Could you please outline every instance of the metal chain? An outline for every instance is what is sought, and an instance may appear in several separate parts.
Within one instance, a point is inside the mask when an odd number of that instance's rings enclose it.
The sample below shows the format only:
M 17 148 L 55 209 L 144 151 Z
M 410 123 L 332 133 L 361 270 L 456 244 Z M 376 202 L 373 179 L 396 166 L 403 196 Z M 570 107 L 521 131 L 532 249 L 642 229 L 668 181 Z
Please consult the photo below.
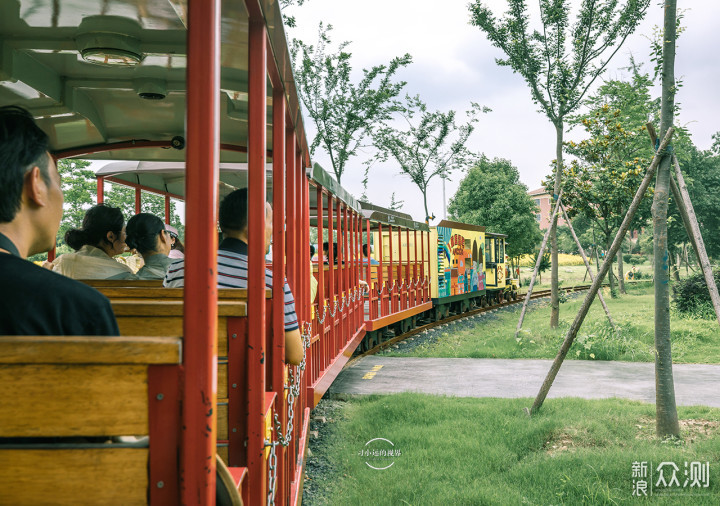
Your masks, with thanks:
M 386 287 L 386 282 L 384 282 L 383 281 L 382 286 L 378 291 L 377 294 L 378 296 L 382 295 L 383 292 Z
M 333 311 L 329 311 L 331 317 L 334 318 L 337 311 L 338 306 L 338 302 L 336 298 L 334 301 L 334 309 Z
M 293 369 L 289 369 L 288 382 L 284 387 L 288 392 L 288 397 L 287 401 L 288 405 L 288 419 L 285 436 L 282 433 L 282 429 L 278 414 L 274 414 L 274 422 L 278 441 L 280 445 L 287 447 L 292 439 L 295 401 L 300 396 L 300 378 L 306 367 L 307 351 L 310 345 L 312 328 L 310 323 L 305 322 L 303 325 L 303 330 L 301 334 L 303 346 L 303 357 L 300 364 Z
M 277 477 L 277 461 L 276 448 L 279 443 L 276 441 L 270 442 L 265 439 L 265 447 L 271 446 L 269 461 L 268 487 L 269 491 L 268 490 L 267 504 L 270 506 L 274 506 Z

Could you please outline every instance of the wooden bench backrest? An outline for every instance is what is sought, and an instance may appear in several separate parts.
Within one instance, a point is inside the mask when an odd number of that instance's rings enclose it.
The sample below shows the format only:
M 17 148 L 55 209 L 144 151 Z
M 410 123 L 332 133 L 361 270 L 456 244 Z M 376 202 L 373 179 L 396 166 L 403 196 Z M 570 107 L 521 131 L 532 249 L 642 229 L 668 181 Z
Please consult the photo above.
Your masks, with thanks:
M 106 279 L 104 280 L 78 280 L 90 286 L 95 287 L 136 287 L 134 288 L 143 287 L 153 287 L 158 288 L 162 287 L 163 279 L 151 280 L 110 280 Z
M 149 406 L 148 383 L 149 365 L 178 365 L 181 360 L 181 339 L 176 337 L 53 337 L 0 336 L 0 382 L 3 386 L 3 394 L 0 398 L 0 438 L 85 438 L 95 436 L 147 435 L 149 431 Z M 87 444 L 65 439 L 63 444 L 5 445 L 0 446 L 0 504 L 147 504 L 149 449 Z

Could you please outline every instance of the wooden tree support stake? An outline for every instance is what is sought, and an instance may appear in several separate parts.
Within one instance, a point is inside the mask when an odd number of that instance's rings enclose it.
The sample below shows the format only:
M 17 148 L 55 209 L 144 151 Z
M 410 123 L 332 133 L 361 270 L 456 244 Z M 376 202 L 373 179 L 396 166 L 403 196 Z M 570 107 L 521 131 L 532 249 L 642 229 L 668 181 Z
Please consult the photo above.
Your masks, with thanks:
M 517 339 L 520 330 L 521 330 L 527 308 L 532 292 L 542 258 L 545 251 L 550 233 L 553 227 L 549 226 L 544 236 L 537 258 L 536 263 L 529 287 L 525 298 L 516 330 L 515 337 Z M 557 215 L 562 196 L 562 189 L 561 189 L 550 219 L 550 223 L 553 223 Z
M 713 274 L 711 265 L 706 250 L 695 212 L 690 198 L 689 193 L 676 156 L 673 153 L 672 158 L 675 174 L 678 180 L 677 184 L 672 176 L 670 178 L 670 183 L 673 195 L 676 201 L 687 232 L 692 244 L 704 275 L 718 323 L 720 324 L 720 296 Z M 648 123 L 647 128 L 653 144 L 656 142 L 656 133 L 652 124 Z
M 623 221 L 594 281 L 591 286 L 575 319 L 567 333 L 563 343 L 534 401 L 530 414 L 535 414 L 541 407 L 567 354 L 588 311 L 594 298 L 597 294 L 603 280 L 610 268 L 611 260 L 617 253 L 628 229 L 657 169 L 663 154 L 674 132 L 674 128 L 670 126 L 654 157 L 641 184 L 636 193 Z
M 589 262 L 585 253 L 571 223 L 569 218 L 563 205 L 561 203 L 560 207 L 564 218 L 570 228 L 571 234 L 576 243 L 590 278 L 591 282 L 594 282 L 594 277 Z M 611 316 L 608 308 L 602 294 L 598 290 L 598 297 L 602 305 L 612 329 L 617 332 L 617 328 Z

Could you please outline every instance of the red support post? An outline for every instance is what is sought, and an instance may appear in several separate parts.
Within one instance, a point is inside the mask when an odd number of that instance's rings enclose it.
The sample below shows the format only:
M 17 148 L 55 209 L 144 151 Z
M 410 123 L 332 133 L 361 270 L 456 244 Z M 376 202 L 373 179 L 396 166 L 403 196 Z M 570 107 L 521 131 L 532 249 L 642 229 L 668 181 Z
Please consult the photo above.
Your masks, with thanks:
M 388 296 L 389 283 L 386 279 L 386 273 L 384 267 L 383 245 L 384 241 L 382 224 L 378 223 L 379 252 L 378 267 L 378 283 L 382 288 L 382 294 L 379 294 L 379 302 L 380 310 L 378 316 L 385 316 L 388 314 L 387 305 L 385 301 Z
M 416 304 L 412 301 L 412 291 L 411 293 L 412 284 L 410 272 L 411 263 L 410 256 L 410 240 L 409 229 L 406 229 L 406 256 L 407 260 L 405 280 L 406 286 L 406 301 L 407 307 L 411 307 Z M 410 284 L 407 283 L 410 282 Z
M 265 308 L 265 247 L 266 161 L 266 123 L 267 35 L 263 19 L 251 19 L 249 26 L 248 117 L 248 321 L 249 331 L 248 377 L 249 400 L 248 425 L 248 463 L 250 502 L 255 505 L 267 500 L 267 480 L 264 444 L 266 438 L 264 426 L 264 409 L 266 385 L 265 360 L 266 313 Z M 274 279 L 274 284 L 283 282 Z
M 372 320 L 377 317 L 377 313 L 376 302 L 373 296 L 373 293 L 377 294 L 378 287 L 372 284 L 371 271 L 370 251 L 371 245 L 370 240 L 371 236 L 370 225 L 370 220 L 365 220 L 367 240 L 367 247 L 368 255 L 366 269 L 366 280 L 370 288 L 368 296 L 369 304 L 369 319 Z M 380 283 L 380 279 L 378 276 L 378 284 Z
M 271 364 L 272 372 L 272 390 L 276 392 L 275 412 L 279 414 L 282 428 L 287 427 L 287 418 L 286 399 L 284 395 L 285 345 L 284 326 L 284 291 L 285 267 L 285 156 L 285 99 L 283 89 L 278 82 L 273 91 L 273 114 L 272 137 L 273 153 L 272 164 L 273 189 L 272 193 L 273 205 L 273 248 L 272 252 L 273 284 L 273 320 Z M 285 504 L 290 490 L 290 477 L 289 468 L 286 464 L 289 453 L 285 447 L 276 447 L 278 473 L 275 499 L 278 504 Z
M 402 274 L 403 264 L 402 241 L 402 228 L 398 225 L 398 248 L 399 254 L 398 258 L 397 275 L 397 279 L 401 281 L 400 288 L 398 292 L 398 311 L 406 309 L 405 301 L 405 292 L 404 279 Z
M 170 225 L 171 221 L 171 212 L 170 199 L 169 195 L 165 195 L 164 197 L 165 211 L 165 223 Z
M 102 176 L 98 176 L 100 177 L 97 177 L 97 204 L 102 204 L 104 201 L 104 179 Z
M 336 328 L 337 305 L 336 302 L 337 293 L 336 292 L 334 264 L 334 218 L 333 199 L 332 194 L 328 193 L 328 291 L 329 305 L 334 314 L 329 314 L 330 318 L 330 329 L 328 341 L 324 344 L 325 350 L 325 365 L 329 365 L 334 356 Z
M 139 214 L 141 211 L 141 190 L 138 186 L 135 189 L 135 214 Z
M 397 310 L 394 298 L 395 286 L 396 282 L 395 277 L 393 270 L 394 267 L 393 262 L 394 253 L 393 248 L 393 229 L 392 225 L 389 225 L 389 267 L 388 271 L 389 283 L 392 282 L 391 291 L 388 293 L 389 297 L 390 308 L 389 309 L 390 313 L 395 313 Z
M 422 302 L 418 298 L 418 288 L 419 284 L 418 271 L 418 260 L 417 237 L 417 230 L 414 230 L 413 242 L 414 248 L 413 276 L 415 287 L 414 292 L 414 304 L 418 305 Z M 422 238 L 422 231 L 421 236 Z
M 314 372 L 312 380 L 315 381 L 319 375 L 319 373 L 325 366 L 323 350 L 325 345 L 326 338 L 325 333 L 326 325 L 325 320 L 327 313 L 325 309 L 326 305 L 325 280 L 324 262 L 322 246 L 324 234 L 324 197 L 323 188 L 318 185 L 316 189 L 317 210 L 316 213 L 317 217 L 318 257 L 318 292 L 317 296 L 318 304 L 318 310 L 317 314 L 318 322 L 323 319 L 323 323 L 319 323 L 318 330 L 320 340 L 316 346 L 320 351 L 314 355 L 320 359 Z
M 220 0 L 190 0 L 188 7 L 187 64 L 187 93 L 186 204 L 189 211 L 186 225 L 187 251 L 186 249 L 184 304 L 184 355 L 185 381 L 183 389 L 181 499 L 184 505 L 198 504 L 211 505 L 215 503 L 215 468 L 217 429 L 217 279 L 216 258 L 217 246 L 216 219 L 219 151 L 220 35 Z
M 433 252 L 431 246 L 430 237 L 430 233 L 429 231 L 426 233 L 427 239 L 428 254 L 426 276 L 428 281 L 426 284 L 426 301 L 429 301 L 431 297 L 431 279 L 433 275 L 430 268 L 430 256 L 434 254 L 437 255 L 437 251 Z M 437 273 L 435 273 L 435 274 L 437 278 Z M 438 281 L 436 278 L 436 284 Z
M 286 250 L 294 254 L 288 256 L 287 269 L 286 273 L 290 287 L 295 295 L 297 291 L 296 261 L 297 255 L 297 241 L 295 221 L 296 219 L 296 184 L 295 174 L 297 169 L 295 152 L 296 148 L 295 141 L 296 137 L 294 131 L 286 137 L 286 179 L 287 183 L 286 188 L 286 205 L 287 225 Z

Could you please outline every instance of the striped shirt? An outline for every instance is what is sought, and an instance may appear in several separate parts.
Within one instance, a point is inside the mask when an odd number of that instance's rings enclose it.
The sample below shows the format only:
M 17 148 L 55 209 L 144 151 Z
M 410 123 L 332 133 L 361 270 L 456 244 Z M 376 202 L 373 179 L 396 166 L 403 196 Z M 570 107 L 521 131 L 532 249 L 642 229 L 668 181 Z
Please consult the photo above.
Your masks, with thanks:
M 225 238 L 220 245 L 218 253 L 218 288 L 247 288 L 248 265 L 247 246 L 243 241 L 232 238 Z M 286 279 L 284 285 L 284 327 L 286 332 L 294 330 L 299 328 L 295 307 L 294 298 Z M 184 259 L 180 259 L 173 262 L 169 267 L 163 283 L 164 287 L 184 287 Z M 273 274 L 271 270 L 266 268 L 265 280 L 267 289 L 273 289 Z

